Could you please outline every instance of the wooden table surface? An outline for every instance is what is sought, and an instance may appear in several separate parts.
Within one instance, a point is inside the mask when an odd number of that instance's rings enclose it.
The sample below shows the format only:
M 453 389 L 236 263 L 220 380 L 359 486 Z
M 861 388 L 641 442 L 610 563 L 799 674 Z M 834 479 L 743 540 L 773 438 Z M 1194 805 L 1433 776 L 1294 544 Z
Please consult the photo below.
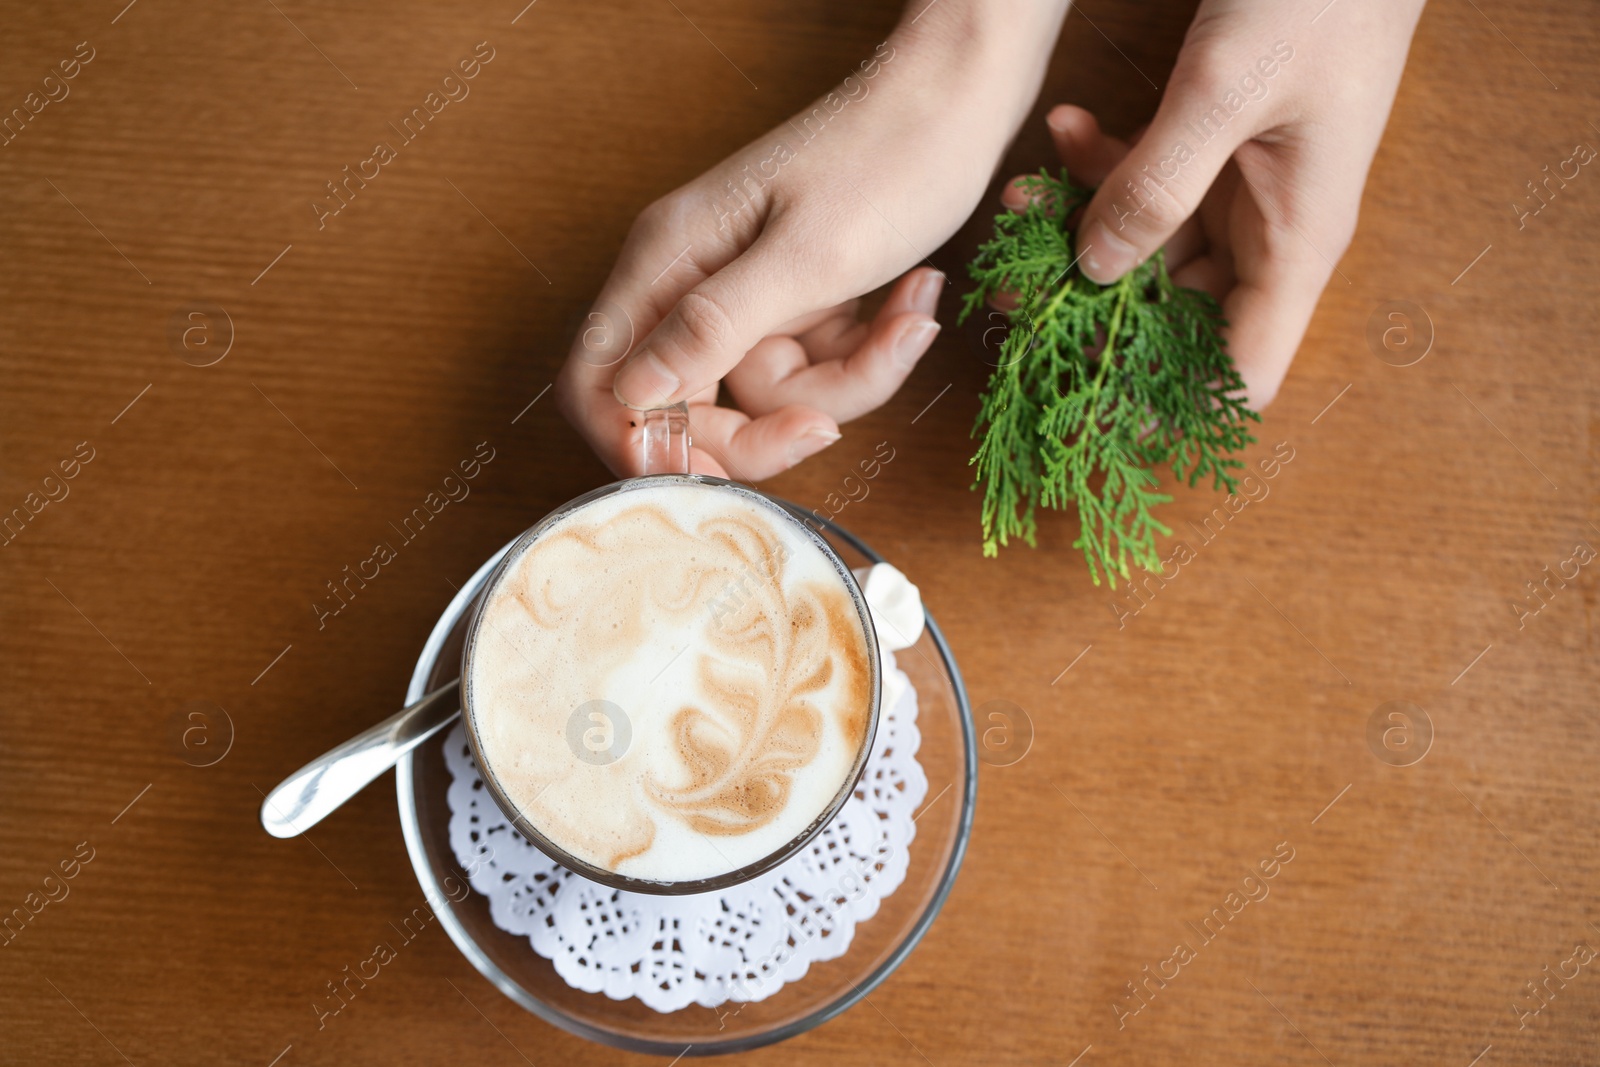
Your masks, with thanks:
M 261 788 L 390 711 L 453 584 L 546 510 L 608 478 L 544 393 L 635 212 L 811 99 L 888 34 L 895 4 L 690 2 L 362 3 L 338 11 L 289 0 L 216 5 L 116 1 L 20 6 L 5 20 L 0 106 L 21 106 L 65 60 L 77 73 L 0 153 L 3 391 L 0 508 L 39 507 L 0 550 L 4 730 L 0 802 L 0 1061 L 31 1064 L 642 1063 L 554 1030 L 497 994 L 435 927 L 320 1032 L 312 1001 L 419 899 L 386 778 L 302 841 L 271 840 L 256 823 Z M 945 627 L 978 706 L 1011 700 L 1030 716 L 1035 740 L 1020 763 L 983 766 L 975 831 L 960 882 L 923 945 L 866 1005 L 749 1060 L 761 1063 L 1571 1064 L 1600 1062 L 1600 967 L 1582 963 L 1600 943 L 1597 571 L 1597 402 L 1594 351 L 1600 176 L 1587 167 L 1520 230 L 1512 205 L 1581 143 L 1599 144 L 1594 7 L 1505 0 L 1438 0 L 1424 14 L 1361 219 L 1251 457 L 1281 456 L 1274 479 L 1208 543 L 1193 530 L 1221 498 L 1182 490 L 1166 515 L 1196 557 L 1140 607 L 1088 583 L 1066 516 L 1045 520 L 1039 548 L 981 558 L 967 437 L 987 368 L 973 336 L 950 328 L 894 401 L 770 489 L 816 506 L 884 439 L 897 457 L 840 519 L 901 565 Z M 1051 102 L 1084 102 L 1122 132 L 1147 118 L 1188 14 L 1102 0 L 1069 17 L 1044 95 L 1005 173 L 1049 160 L 1041 116 Z M 309 204 L 482 41 L 494 55 L 470 87 L 321 230 Z M 485 440 L 495 456 L 470 488 L 322 629 L 310 605 Z M 1424 359 L 1401 368 L 1368 338 L 1404 300 Z M 935 261 L 953 270 L 987 223 L 988 207 Z M 1232 920 L 1210 941 L 1199 930 L 1217 907 Z M 1391 700 L 1422 708 L 1390 724 Z

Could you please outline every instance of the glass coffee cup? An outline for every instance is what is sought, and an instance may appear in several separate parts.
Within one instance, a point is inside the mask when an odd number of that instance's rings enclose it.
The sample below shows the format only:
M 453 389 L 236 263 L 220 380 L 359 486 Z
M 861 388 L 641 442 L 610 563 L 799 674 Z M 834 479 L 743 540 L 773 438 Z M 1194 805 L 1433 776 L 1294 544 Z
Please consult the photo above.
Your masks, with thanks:
M 688 473 L 688 410 L 679 406 L 642 413 L 645 474 L 601 487 L 560 507 L 513 542 L 479 596 L 466 636 L 462 664 L 461 705 L 468 739 L 487 790 L 520 834 L 561 865 L 601 885 L 642 893 L 675 895 L 715 891 L 753 879 L 800 852 L 831 821 L 855 789 L 872 747 L 880 716 L 881 670 L 874 623 L 854 574 L 818 533 L 762 494 L 731 481 Z

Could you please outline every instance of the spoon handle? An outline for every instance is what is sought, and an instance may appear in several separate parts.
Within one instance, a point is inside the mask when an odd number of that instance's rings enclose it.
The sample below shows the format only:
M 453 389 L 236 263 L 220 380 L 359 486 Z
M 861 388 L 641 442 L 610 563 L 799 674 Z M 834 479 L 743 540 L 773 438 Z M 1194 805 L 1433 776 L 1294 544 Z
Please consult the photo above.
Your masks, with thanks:
M 428 694 L 391 717 L 316 758 L 279 784 L 265 797 L 259 818 L 269 834 L 279 838 L 290 838 L 308 830 L 395 764 L 400 757 L 443 729 L 460 714 L 459 678 Z

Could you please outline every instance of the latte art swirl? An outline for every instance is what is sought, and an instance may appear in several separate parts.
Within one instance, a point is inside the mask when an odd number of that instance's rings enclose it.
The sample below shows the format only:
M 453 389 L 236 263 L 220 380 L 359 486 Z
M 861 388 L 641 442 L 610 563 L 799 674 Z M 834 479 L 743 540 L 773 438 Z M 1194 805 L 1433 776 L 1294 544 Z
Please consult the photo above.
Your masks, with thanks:
M 783 848 L 826 812 L 852 772 L 869 729 L 872 692 L 868 637 L 854 600 L 832 560 L 762 500 L 728 487 L 659 485 L 616 492 L 561 518 L 511 561 L 484 608 L 467 680 L 479 750 L 501 791 L 547 840 L 589 864 L 630 877 L 669 882 L 711 877 L 743 867 Z

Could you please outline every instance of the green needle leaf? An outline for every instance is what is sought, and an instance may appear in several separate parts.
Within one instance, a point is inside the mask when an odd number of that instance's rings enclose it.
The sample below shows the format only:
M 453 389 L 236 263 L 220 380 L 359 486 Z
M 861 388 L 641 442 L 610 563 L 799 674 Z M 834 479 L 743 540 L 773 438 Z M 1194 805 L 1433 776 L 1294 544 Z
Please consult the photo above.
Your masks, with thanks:
M 1109 287 L 1098 285 L 1081 274 L 1068 221 L 1094 191 L 1074 185 L 1063 170 L 1057 179 L 1046 171 L 1023 182 L 1034 199 L 1025 211 L 996 216 L 994 237 L 983 245 L 968 271 L 978 287 L 964 298 L 960 322 L 1001 292 L 1015 299 L 997 366 L 982 397 L 973 435 L 982 439 L 971 461 L 982 496 L 983 554 L 993 556 L 1014 537 L 1036 544 L 1038 507 L 1077 510 L 1081 530 L 1074 546 L 1082 551 L 1094 583 L 1130 579 L 1130 566 L 1159 571 L 1156 538 L 1171 533 L 1151 512 L 1172 499 L 1159 491 L 1154 469 L 1165 464 L 1192 488 L 1203 479 L 1231 493 L 1244 463 L 1233 455 L 1255 441 L 1246 424 L 1260 418 L 1242 404 L 1243 383 L 1219 333 L 1225 322 L 1212 296 L 1173 284 L 1160 253 Z

